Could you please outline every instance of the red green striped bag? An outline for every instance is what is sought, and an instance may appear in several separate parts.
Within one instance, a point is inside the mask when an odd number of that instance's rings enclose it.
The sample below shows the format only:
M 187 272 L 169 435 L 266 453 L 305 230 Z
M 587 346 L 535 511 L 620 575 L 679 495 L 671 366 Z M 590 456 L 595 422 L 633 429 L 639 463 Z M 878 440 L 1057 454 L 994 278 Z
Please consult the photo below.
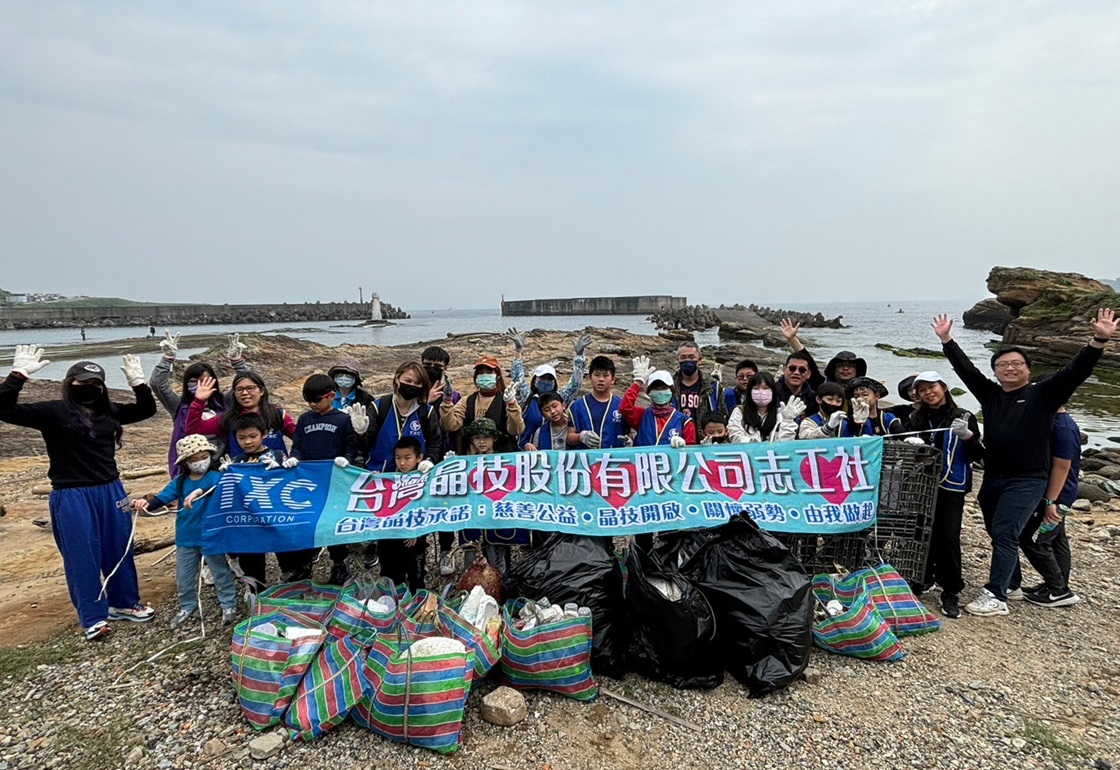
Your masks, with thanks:
M 316 583 L 309 579 L 276 585 L 263 590 L 255 597 L 259 607 L 256 612 L 266 612 L 276 609 L 287 609 L 314 619 L 318 622 L 325 624 L 330 616 L 339 595 L 339 589 L 335 586 Z
M 500 678 L 514 689 L 539 689 L 554 692 L 582 701 L 592 701 L 598 697 L 598 688 L 591 671 L 592 628 L 590 619 L 581 617 L 552 622 L 526 631 L 515 628 L 514 621 L 527 600 L 519 599 L 507 603 L 503 609 L 504 625 L 502 632 L 502 655 L 499 667 Z
M 908 584 L 891 565 L 884 563 L 876 567 L 859 570 L 833 580 L 832 585 L 837 599 L 846 606 L 852 602 L 861 590 L 865 590 L 884 620 L 888 623 L 896 636 L 901 637 L 934 631 L 941 629 L 941 621 L 926 608 L 913 594 Z
M 422 589 L 407 603 L 400 608 L 403 628 L 410 637 L 421 638 L 439 636 L 458 639 L 473 653 L 471 662 L 475 678 L 485 677 L 498 661 L 501 655 L 500 648 L 481 630 L 477 629 L 461 617 L 436 595 Z
M 326 630 L 313 619 L 281 609 L 263 613 L 255 613 L 238 624 L 234 629 L 231 645 L 231 674 L 243 713 L 254 729 L 263 730 L 279 723 L 306 672 L 326 639 Z M 297 627 L 315 630 L 313 635 L 290 639 L 283 636 L 288 630 Z
M 361 635 L 371 633 L 385 633 L 394 629 L 398 621 L 400 604 L 409 602 L 411 595 L 406 585 L 396 585 L 387 577 L 375 578 L 357 578 L 341 590 L 329 616 L 326 629 L 332 636 Z M 367 602 L 378 600 L 384 596 L 391 596 L 396 606 L 392 611 L 384 612 L 369 609 Z
M 342 723 L 359 700 L 366 695 L 370 685 L 365 669 L 365 661 L 375 636 L 370 634 L 363 638 L 347 636 L 341 638 L 329 637 L 307 670 L 284 718 L 291 740 L 310 742 Z
M 837 600 L 845 609 L 833 617 L 824 612 L 823 616 L 814 621 L 812 631 L 815 643 L 820 647 L 834 653 L 870 660 L 893 661 L 901 660 L 905 655 L 897 637 L 871 600 L 866 589 L 861 590 L 851 599 L 840 598 L 832 586 L 833 575 L 816 575 L 812 586 L 815 598 L 822 609 L 829 601 Z
M 357 703 L 350 713 L 355 722 L 375 733 L 391 740 L 448 754 L 456 751 L 460 745 L 463 716 L 472 674 L 471 652 L 467 652 L 419 657 L 410 656 L 408 643 L 399 634 L 378 636 L 372 646 L 365 665 L 370 687 L 366 696 Z

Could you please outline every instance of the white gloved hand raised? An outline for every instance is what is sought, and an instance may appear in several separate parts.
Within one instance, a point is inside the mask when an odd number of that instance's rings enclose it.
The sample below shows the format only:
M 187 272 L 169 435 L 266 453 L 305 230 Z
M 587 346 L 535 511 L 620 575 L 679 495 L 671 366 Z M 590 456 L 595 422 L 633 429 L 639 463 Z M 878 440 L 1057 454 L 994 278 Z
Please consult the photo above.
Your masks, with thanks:
M 297 458 L 289 456 L 281 463 L 282 467 L 286 469 L 291 469 L 297 467 L 300 461 Z
M 428 473 L 434 468 L 434 464 L 431 460 L 427 459 L 423 459 L 418 463 L 417 470 L 423 473 Z
M 123 364 L 121 370 L 124 374 L 129 386 L 134 388 L 145 383 L 145 378 L 140 358 L 132 354 L 128 354 L 122 357 Z
M 791 396 L 789 400 L 779 408 L 780 413 L 783 418 L 787 420 L 793 420 L 795 421 L 803 415 L 806 409 L 806 405 L 803 400 L 795 396 Z
M 839 409 L 831 414 L 827 422 L 827 426 L 832 430 L 836 430 L 845 416 L 843 410 Z
M 713 367 L 711 375 L 711 378 L 717 382 L 722 383 L 723 369 L 723 365 L 717 362 Z
M 227 336 L 228 343 L 227 356 L 231 361 L 241 360 L 243 352 L 248 346 L 240 341 L 238 333 L 234 333 Z
M 669 443 L 670 447 L 676 449 L 680 449 L 685 447 L 687 442 L 683 437 L 679 436 L 672 436 Z
M 343 412 L 347 414 L 350 418 L 352 427 L 355 432 L 360 435 L 365 434 L 370 425 L 370 420 L 365 406 L 355 403 L 344 408 Z
M 28 345 L 17 345 L 14 354 L 12 371 L 28 378 L 33 374 L 48 365 L 51 361 L 42 359 L 45 351 L 33 344 Z
M 503 393 L 503 400 L 508 404 L 516 403 L 517 395 L 517 383 L 512 383 L 506 387 Z
M 165 337 L 159 343 L 164 358 L 171 360 L 176 358 L 180 336 L 180 334 L 172 334 L 170 330 L 165 330 Z
M 600 448 L 602 443 L 601 438 L 596 432 L 590 430 L 580 431 L 579 436 L 580 441 L 586 448 L 596 449 Z
M 218 468 L 219 472 L 225 472 L 233 463 L 232 459 L 228 453 L 221 458 Z
M 870 404 L 865 398 L 856 398 L 852 400 L 853 420 L 858 424 L 862 425 L 869 418 L 870 412 Z
M 340 456 L 334 458 L 334 465 L 339 468 L 344 468 L 348 467 L 351 463 L 344 457 Z
M 967 418 L 959 417 L 953 420 L 950 427 L 951 433 L 962 440 L 968 440 L 972 438 L 973 434 L 969 427 Z
M 653 371 L 650 365 L 650 360 L 648 356 L 640 356 L 632 359 L 633 369 L 633 377 L 635 382 L 639 382 L 644 386 L 649 377 Z

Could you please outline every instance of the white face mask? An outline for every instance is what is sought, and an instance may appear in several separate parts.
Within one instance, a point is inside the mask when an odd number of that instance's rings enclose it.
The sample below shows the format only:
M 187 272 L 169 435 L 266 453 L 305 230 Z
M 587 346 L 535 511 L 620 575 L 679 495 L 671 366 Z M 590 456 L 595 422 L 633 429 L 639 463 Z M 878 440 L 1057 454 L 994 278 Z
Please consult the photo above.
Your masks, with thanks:
M 210 460 L 201 460 L 199 461 L 187 463 L 187 468 L 191 474 L 202 475 L 208 471 L 210 467 Z

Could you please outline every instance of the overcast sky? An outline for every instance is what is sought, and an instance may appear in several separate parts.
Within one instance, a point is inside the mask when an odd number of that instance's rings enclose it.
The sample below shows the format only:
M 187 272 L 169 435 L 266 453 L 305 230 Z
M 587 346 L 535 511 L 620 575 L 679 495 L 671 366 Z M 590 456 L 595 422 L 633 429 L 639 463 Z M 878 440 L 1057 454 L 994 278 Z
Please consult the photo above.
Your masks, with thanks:
M 1120 3 L 986 2 L 529 3 L 321 2 L 4 2 L 0 5 L 0 287 L 17 291 L 54 291 L 158 301 L 266 302 L 357 299 L 359 285 L 405 307 L 496 307 L 499 298 L 652 293 L 686 294 L 694 303 L 980 298 L 991 265 L 1030 265 L 1115 279 L 1120 272 Z

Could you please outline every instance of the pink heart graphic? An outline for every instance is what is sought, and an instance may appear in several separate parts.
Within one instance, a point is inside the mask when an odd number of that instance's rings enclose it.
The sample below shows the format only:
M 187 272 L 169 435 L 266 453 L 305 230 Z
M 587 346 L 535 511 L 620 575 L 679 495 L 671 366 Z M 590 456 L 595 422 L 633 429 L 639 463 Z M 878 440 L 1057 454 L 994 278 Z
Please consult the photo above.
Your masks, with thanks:
M 836 491 L 818 493 L 828 502 L 839 505 L 843 503 L 849 496 L 850 492 L 844 490 L 840 478 L 840 472 L 843 465 L 843 458 L 835 458 L 829 462 L 818 456 L 813 457 L 807 457 L 801 462 L 800 471 L 802 478 L 811 486 L 813 482 L 811 460 L 815 459 L 819 481 L 819 487 L 824 488 L 831 488 Z
M 510 487 L 516 488 L 518 480 L 516 470 L 507 466 L 504 473 L 492 470 L 485 470 L 485 479 L 481 486 L 486 490 L 482 494 L 494 502 L 499 501 L 509 494 L 510 490 L 496 487 L 503 484 Z M 470 473 L 470 480 L 472 488 L 478 488 L 481 470 L 476 469 Z
M 385 518 L 393 515 L 407 507 L 413 501 L 404 496 L 394 496 L 395 480 L 385 478 L 381 480 L 382 487 L 380 491 L 382 507 L 373 513 L 376 518 Z M 372 510 L 373 506 L 373 498 L 367 498 L 362 500 L 366 507 Z M 394 501 L 392 506 L 387 505 L 387 501 Z M 372 485 L 366 488 L 373 489 Z
M 738 501 L 741 499 L 744 493 L 742 486 L 733 486 L 725 485 L 720 481 L 720 477 L 717 470 L 707 470 L 701 467 L 699 472 L 707 481 L 712 490 L 720 493 L 733 500 Z
M 625 495 L 618 489 L 613 486 L 608 495 L 604 493 L 600 470 L 603 463 L 601 461 L 591 466 L 591 483 L 593 490 L 604 499 L 608 506 L 616 510 L 626 505 L 637 492 L 637 469 L 635 465 L 629 464 L 622 466 L 613 466 L 612 471 L 623 471 L 629 479 L 629 485 L 630 494 Z

